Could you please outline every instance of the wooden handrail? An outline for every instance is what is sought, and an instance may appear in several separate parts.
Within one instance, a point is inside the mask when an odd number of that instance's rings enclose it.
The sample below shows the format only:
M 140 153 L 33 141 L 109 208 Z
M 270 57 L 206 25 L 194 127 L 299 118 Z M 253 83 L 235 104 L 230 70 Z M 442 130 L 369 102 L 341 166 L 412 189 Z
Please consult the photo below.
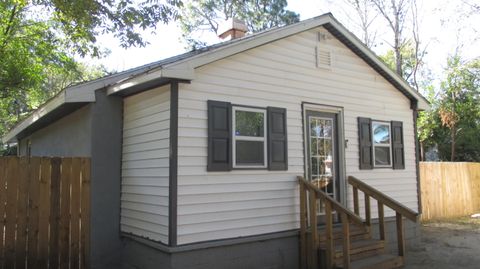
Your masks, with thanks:
M 313 191 L 332 204 L 332 208 L 339 212 L 339 214 L 341 213 L 345 213 L 353 222 L 357 224 L 362 225 L 364 224 L 364 220 L 360 218 L 360 217 L 350 210 L 348 209 L 337 201 L 321 190 L 316 186 L 299 175 L 297 178 L 298 179 L 300 183 L 304 184 L 307 188 L 308 189 Z
M 360 189 L 362 191 L 367 195 L 375 199 L 384 205 L 389 207 L 395 211 L 413 222 L 417 222 L 419 217 L 418 213 L 406 207 L 400 203 L 395 200 L 356 178 L 352 176 L 349 176 L 348 179 L 349 184 L 356 188 Z

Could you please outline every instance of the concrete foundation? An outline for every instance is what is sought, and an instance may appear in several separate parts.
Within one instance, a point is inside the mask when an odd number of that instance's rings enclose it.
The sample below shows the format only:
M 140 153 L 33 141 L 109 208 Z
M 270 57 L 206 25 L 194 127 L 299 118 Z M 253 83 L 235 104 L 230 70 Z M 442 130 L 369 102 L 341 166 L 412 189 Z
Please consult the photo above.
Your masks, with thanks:
M 197 249 L 194 243 L 183 250 L 181 246 L 177 248 L 169 248 L 165 246 L 155 245 L 157 243 L 148 243 L 142 239 L 138 240 L 134 238 L 123 238 L 122 261 L 122 269 L 129 269 L 138 268 L 147 269 L 154 268 L 177 269 L 183 268 L 196 269 L 213 269 L 218 268 L 239 269 L 243 268 L 266 269 L 292 269 L 299 268 L 299 238 L 298 234 L 282 237 L 277 237 L 273 236 L 269 239 L 260 236 L 257 241 L 253 236 L 249 242 L 227 244 L 228 240 L 212 242 L 213 246 L 207 247 L 201 247 L 201 243 Z M 409 249 L 420 241 L 420 225 L 406 220 L 404 221 L 407 255 Z M 387 252 L 397 254 L 396 227 L 395 219 L 386 219 L 387 241 L 388 247 Z M 378 239 L 378 224 L 372 224 L 372 236 Z

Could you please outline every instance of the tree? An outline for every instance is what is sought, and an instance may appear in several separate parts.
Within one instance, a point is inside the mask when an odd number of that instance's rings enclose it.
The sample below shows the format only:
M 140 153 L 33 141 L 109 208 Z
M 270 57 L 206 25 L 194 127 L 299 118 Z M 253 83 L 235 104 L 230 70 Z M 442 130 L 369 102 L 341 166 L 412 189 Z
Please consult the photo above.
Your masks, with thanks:
M 101 34 L 113 34 L 120 42 L 123 47 L 147 45 L 139 33 L 139 29 L 154 28 L 159 22 L 167 22 L 176 17 L 176 8 L 182 5 L 180 0 L 169 0 L 163 1 L 141 0 L 137 1 L 125 0 L 80 0 L 70 1 L 48 0 L 6 0 L 0 2 L 0 136 L 29 112 L 37 107 L 66 86 L 105 74 L 104 70 L 96 69 L 91 72 L 77 62 L 74 57 L 88 55 L 99 58 L 103 54 L 102 49 L 96 43 L 96 37 Z
M 450 137 L 450 161 L 457 160 L 456 145 L 459 135 L 463 139 L 468 139 L 465 135 L 465 126 L 469 129 L 478 129 L 479 126 L 478 117 L 480 110 L 478 106 L 480 99 L 480 60 L 473 61 L 469 63 L 462 63 L 461 58 L 456 55 L 448 60 L 448 66 L 446 79 L 441 83 L 441 98 L 438 111 L 441 121 L 442 126 L 449 129 Z
M 402 75 L 402 58 L 401 51 L 406 41 L 403 30 L 404 32 L 405 25 L 407 21 L 408 12 L 410 8 L 410 2 L 416 0 L 371 0 L 376 7 L 381 16 L 387 21 L 388 25 L 392 32 L 393 36 L 393 44 L 391 44 L 394 52 L 395 58 L 395 70 L 398 74 Z
M 368 48 L 374 47 L 376 41 L 377 33 L 372 27 L 378 15 L 374 8 L 373 4 L 371 0 L 343 0 L 347 7 L 351 7 L 356 15 L 357 19 L 356 21 L 351 15 L 353 11 L 348 8 L 343 8 L 339 9 L 339 12 L 343 12 L 345 17 L 346 17 L 350 20 L 354 20 L 356 25 L 351 25 L 358 27 L 362 34 L 359 37 Z M 338 1 L 328 0 L 328 3 L 331 5 L 338 6 Z
M 436 93 L 432 90 L 430 97 L 432 104 L 432 109 L 422 113 L 418 122 L 420 142 L 427 147 L 437 145 L 440 159 L 454 161 L 480 161 L 480 142 L 478 138 L 480 131 L 480 86 L 480 58 L 469 62 L 465 62 L 457 55 L 448 59 L 447 68 L 445 71 L 446 76 Z
M 141 0 L 137 1 L 127 0 L 107 0 L 103 1 L 93 0 L 80 0 L 70 1 L 48 0 L 26 1 L 28 0 L 9 0 L 15 3 L 12 10 L 17 6 L 17 10 L 26 9 L 39 9 L 43 11 L 44 16 L 39 20 L 49 20 L 55 23 L 56 30 L 61 32 L 64 36 L 69 38 L 68 45 L 73 48 L 81 55 L 91 54 L 96 55 L 100 54 L 99 47 L 95 44 L 96 38 L 99 34 L 111 33 L 119 39 L 121 46 L 126 48 L 132 46 L 145 46 L 146 44 L 139 33 L 138 29 L 154 28 L 160 22 L 166 23 L 176 17 L 176 8 L 181 7 L 182 3 L 180 0 L 169 0 L 163 1 Z
M 220 23 L 231 18 L 237 18 L 245 21 L 249 32 L 256 32 L 270 28 L 290 24 L 299 21 L 299 14 L 286 10 L 287 0 L 199 0 L 197 1 L 187 1 L 179 14 L 179 21 L 185 41 L 193 48 L 204 46 L 208 43 L 194 34 L 201 34 L 204 32 L 209 32 L 218 35 L 218 31 Z
M 416 43 L 411 41 L 407 41 L 402 47 L 400 51 L 401 59 L 401 72 L 399 75 L 407 81 L 412 86 L 418 90 L 419 85 L 420 83 L 417 77 L 419 71 L 418 70 L 423 64 L 422 60 L 425 51 L 422 52 L 420 58 L 418 52 Z M 389 50 L 386 54 L 378 56 L 394 71 L 397 63 L 394 50 Z

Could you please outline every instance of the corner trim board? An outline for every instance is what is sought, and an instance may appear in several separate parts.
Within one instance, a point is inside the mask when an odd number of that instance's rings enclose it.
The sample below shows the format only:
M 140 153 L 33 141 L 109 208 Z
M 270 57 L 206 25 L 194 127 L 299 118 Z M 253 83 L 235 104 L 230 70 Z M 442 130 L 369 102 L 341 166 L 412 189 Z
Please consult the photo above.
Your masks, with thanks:
M 169 246 L 177 246 L 177 201 L 178 187 L 177 183 L 178 169 L 178 81 L 172 81 L 170 89 L 170 126 L 169 149 L 169 225 L 168 230 Z
M 420 171 L 420 164 L 419 166 L 420 159 L 419 144 L 417 123 L 418 113 L 416 106 L 412 108 L 413 114 L 414 135 L 414 139 L 415 159 L 416 174 L 417 190 L 417 196 L 418 210 L 417 210 L 419 214 L 422 214 L 422 199 L 421 192 Z

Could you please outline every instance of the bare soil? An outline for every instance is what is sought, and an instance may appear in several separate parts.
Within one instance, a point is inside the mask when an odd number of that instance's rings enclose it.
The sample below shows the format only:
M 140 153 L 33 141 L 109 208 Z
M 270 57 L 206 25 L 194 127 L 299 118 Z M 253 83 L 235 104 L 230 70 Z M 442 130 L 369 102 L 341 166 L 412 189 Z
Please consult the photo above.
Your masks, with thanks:
M 432 268 L 436 269 L 459 268 L 480 268 L 480 219 L 475 219 L 468 217 L 463 218 L 442 220 L 433 222 L 424 223 L 422 227 L 422 236 L 420 244 L 407 250 L 405 269 Z

